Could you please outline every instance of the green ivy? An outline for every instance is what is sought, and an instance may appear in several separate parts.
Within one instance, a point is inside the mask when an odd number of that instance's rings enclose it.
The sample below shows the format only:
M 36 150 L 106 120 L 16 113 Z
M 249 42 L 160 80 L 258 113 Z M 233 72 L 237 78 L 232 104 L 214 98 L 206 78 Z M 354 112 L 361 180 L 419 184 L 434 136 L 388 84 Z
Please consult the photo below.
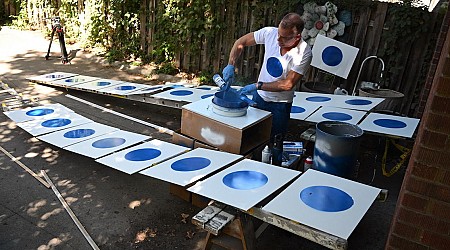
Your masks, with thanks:
M 382 39 L 384 39 L 384 47 L 381 48 L 380 52 L 380 56 L 387 59 L 386 65 L 388 76 L 387 74 L 385 85 L 389 86 L 393 84 L 389 81 L 393 78 L 389 76 L 397 75 L 403 68 L 401 61 L 404 56 L 401 52 L 404 51 L 401 47 L 409 44 L 413 44 L 415 40 L 427 33 L 428 25 L 430 17 L 431 17 L 428 12 L 428 7 L 424 5 L 419 6 L 416 0 L 405 0 L 401 3 L 395 4 L 388 9 L 388 15 L 393 17 L 385 23 L 385 27 L 386 31 L 382 33 Z

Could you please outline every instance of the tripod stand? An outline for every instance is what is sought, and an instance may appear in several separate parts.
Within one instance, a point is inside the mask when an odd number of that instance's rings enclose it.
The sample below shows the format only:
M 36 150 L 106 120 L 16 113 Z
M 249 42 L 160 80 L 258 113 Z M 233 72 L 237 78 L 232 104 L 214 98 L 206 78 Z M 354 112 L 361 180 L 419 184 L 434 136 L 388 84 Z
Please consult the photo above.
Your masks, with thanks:
M 45 57 L 46 60 L 48 60 L 50 56 L 50 51 L 53 39 L 55 32 L 57 33 L 58 38 L 61 50 L 61 62 L 64 64 L 70 63 L 69 62 L 67 51 L 65 45 L 64 35 L 64 31 L 62 26 L 60 22 L 60 17 L 55 17 L 51 19 L 52 21 L 52 30 L 50 42 L 48 49 L 47 55 Z

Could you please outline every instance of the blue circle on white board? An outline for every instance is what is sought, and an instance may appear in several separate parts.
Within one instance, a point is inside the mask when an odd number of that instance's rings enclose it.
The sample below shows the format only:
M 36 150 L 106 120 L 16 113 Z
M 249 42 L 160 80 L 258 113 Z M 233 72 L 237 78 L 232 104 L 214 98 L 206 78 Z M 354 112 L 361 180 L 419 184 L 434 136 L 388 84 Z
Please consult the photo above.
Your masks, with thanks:
M 26 115 L 31 116 L 42 116 L 53 113 L 54 111 L 53 109 L 43 108 L 39 109 L 37 109 L 31 110 L 26 112 Z
M 205 90 L 211 90 L 211 87 L 199 87 L 196 89 Z
M 185 96 L 193 94 L 193 92 L 189 90 L 177 90 L 170 92 L 171 95 L 180 96 Z
M 46 76 L 46 78 L 54 78 L 52 79 L 56 78 L 60 78 L 65 76 L 63 75 L 55 75 L 54 74 Z
M 179 84 L 175 84 L 170 87 L 172 88 L 177 88 L 184 87 L 184 85 Z
M 403 122 L 398 120 L 388 119 L 377 119 L 373 121 L 373 123 L 379 126 L 387 128 L 393 128 L 397 129 L 399 128 L 403 128 L 407 126 L 407 124 Z
M 135 86 L 125 85 L 123 86 L 119 86 L 114 89 L 118 90 L 125 91 L 136 89 L 136 88 Z
M 125 143 L 127 141 L 123 138 L 113 137 L 109 138 L 106 138 L 98 140 L 92 143 L 92 146 L 96 148 L 111 148 L 119 146 Z
M 185 171 L 183 172 L 192 171 L 196 171 L 207 167 L 212 163 L 209 159 L 201 157 L 188 157 L 190 158 L 186 158 L 178 160 L 172 163 L 171 168 L 176 171 Z
M 69 79 L 66 79 L 65 82 L 75 82 L 84 81 L 84 79 L 75 78 L 71 79 L 73 78 Z
M 352 116 L 348 114 L 339 112 L 326 112 L 328 113 L 323 113 L 322 116 L 323 117 L 330 120 L 339 121 L 347 121 L 352 119 Z
M 292 106 L 291 109 L 291 113 L 302 113 L 306 111 L 304 108 L 297 106 Z
M 268 177 L 264 174 L 260 172 L 254 171 L 249 171 L 246 170 L 242 171 L 238 171 L 230 173 L 223 177 L 222 182 L 227 186 L 234 189 L 245 190 L 255 189 L 264 186 L 268 181 Z
M 335 46 L 327 46 L 322 52 L 322 60 L 326 65 L 331 66 L 335 66 L 339 65 L 342 62 L 343 56 L 342 50 Z
M 323 96 L 310 96 L 312 97 L 307 97 L 306 99 L 307 101 L 316 102 L 326 102 L 331 100 L 331 98 Z
M 72 130 L 65 133 L 64 134 L 63 136 L 66 138 L 82 138 L 87 137 L 95 133 L 95 130 L 91 129 L 74 129 L 76 130 Z
M 372 101 L 368 100 L 360 99 L 352 99 L 350 100 L 346 100 L 345 103 L 351 105 L 367 105 L 372 104 Z
M 95 86 L 107 86 L 111 84 L 110 82 L 102 81 L 97 81 L 99 82 L 95 82 L 94 85 Z
M 71 123 L 71 120 L 69 119 L 55 118 L 57 119 L 53 119 L 47 120 L 41 123 L 42 126 L 45 127 L 49 127 L 51 128 L 56 127 L 60 127 L 65 126 Z
M 274 77 L 279 77 L 281 76 L 283 72 L 283 68 L 281 63 L 278 58 L 274 57 L 270 57 L 267 61 L 266 69 L 269 74 Z
M 157 149 L 149 148 L 141 148 L 143 149 L 139 149 L 128 152 L 125 156 L 125 159 L 131 161 L 145 161 L 153 159 L 161 155 L 161 151 Z
M 300 200 L 304 202 L 308 206 L 314 209 L 325 212 L 337 212 L 344 211 L 350 208 L 354 205 L 354 200 L 350 195 L 343 191 L 339 189 L 333 187 L 327 186 L 311 186 L 304 189 L 300 192 Z
M 202 94 L 201 99 L 205 99 L 214 95 L 215 94 L 205 94 L 207 95 L 203 95 Z

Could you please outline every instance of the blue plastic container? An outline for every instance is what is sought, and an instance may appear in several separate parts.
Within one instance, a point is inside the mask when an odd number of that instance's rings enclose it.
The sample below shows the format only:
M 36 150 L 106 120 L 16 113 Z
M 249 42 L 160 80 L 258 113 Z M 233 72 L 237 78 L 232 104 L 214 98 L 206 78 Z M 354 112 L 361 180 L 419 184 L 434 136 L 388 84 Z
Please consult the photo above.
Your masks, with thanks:
M 345 178 L 352 179 L 355 177 L 356 165 L 361 138 L 363 134 L 363 130 L 356 125 L 343 122 L 333 121 L 324 121 L 318 123 L 316 126 L 316 137 L 314 149 L 313 169 Z

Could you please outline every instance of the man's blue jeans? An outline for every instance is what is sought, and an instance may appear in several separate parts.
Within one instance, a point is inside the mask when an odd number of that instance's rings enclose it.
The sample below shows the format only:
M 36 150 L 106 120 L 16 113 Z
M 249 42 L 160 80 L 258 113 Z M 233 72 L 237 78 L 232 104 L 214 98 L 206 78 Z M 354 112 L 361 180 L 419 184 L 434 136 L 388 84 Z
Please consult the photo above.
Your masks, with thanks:
M 271 136 L 270 141 L 274 143 L 274 138 L 276 135 L 281 133 L 283 139 L 288 129 L 288 123 L 290 119 L 290 115 L 292 103 L 279 102 L 267 102 L 262 99 L 256 91 L 253 94 L 253 100 L 257 103 L 256 107 L 263 110 L 268 111 L 272 113 L 272 121 Z

